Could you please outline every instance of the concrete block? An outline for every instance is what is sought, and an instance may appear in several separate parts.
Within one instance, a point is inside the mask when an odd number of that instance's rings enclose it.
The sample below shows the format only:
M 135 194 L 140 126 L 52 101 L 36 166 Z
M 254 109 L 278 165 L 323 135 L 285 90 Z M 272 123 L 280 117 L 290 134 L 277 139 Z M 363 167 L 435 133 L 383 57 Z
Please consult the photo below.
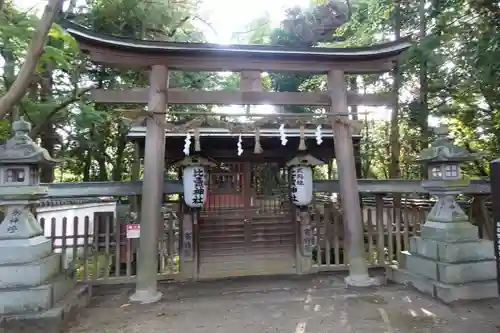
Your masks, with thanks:
M 37 261 L 28 263 L 12 264 L 6 264 L 0 265 L 0 288 L 13 288 L 26 286 L 27 287 L 40 285 L 45 281 L 50 278 L 57 275 L 60 271 L 61 263 L 60 254 L 52 254 Z
M 410 286 L 416 289 L 421 292 L 429 295 L 434 296 L 434 285 L 430 282 L 431 280 L 422 276 L 418 277 L 413 274 L 407 270 L 401 269 L 394 265 L 388 267 L 386 272 L 388 281 L 390 281 L 405 285 Z
M 89 305 L 91 298 L 91 287 L 87 285 L 79 285 L 68 294 L 52 308 L 41 312 L 2 316 L 0 319 L 0 332 L 19 333 L 33 332 L 56 333 L 62 333 L 70 321 L 75 318 L 77 311 Z
M 51 240 L 43 236 L 39 236 L 26 239 L 8 239 L 0 240 L 0 265 L 16 263 L 25 263 L 39 260 L 48 256 L 52 253 L 52 245 Z
M 477 282 L 473 282 L 462 284 L 449 284 L 433 280 L 413 272 L 393 266 L 387 267 L 387 274 L 388 280 L 405 285 L 410 286 L 423 293 L 430 295 L 435 298 L 440 300 L 445 303 L 450 303 L 463 300 L 475 300 L 497 298 L 497 285 L 496 280 L 492 280 Z
M 406 265 L 402 267 L 410 272 L 417 272 L 424 276 L 435 280 L 439 280 L 439 274 L 437 262 L 433 260 L 429 259 L 416 255 L 408 253 L 402 253 L 406 260 Z
M 31 312 L 37 312 L 48 309 L 61 299 L 73 289 L 75 285 L 75 278 L 68 274 L 60 274 L 41 285 L 33 287 L 15 288 L 6 288 L 0 289 L 0 314 L 22 313 Z
M 442 222 L 428 221 L 423 225 L 421 227 L 421 238 L 434 240 L 452 243 L 453 242 L 471 242 L 479 240 L 478 235 L 477 227 L 468 222 Z
M 446 263 L 423 257 L 414 254 L 402 253 L 406 261 L 405 266 L 400 266 L 409 271 L 426 277 L 438 281 L 446 283 L 464 283 L 478 281 L 483 281 L 492 279 L 496 279 L 496 264 L 494 260 L 465 262 L 459 263 Z
M 458 263 L 449 263 L 437 262 L 438 270 L 438 276 L 437 280 L 441 282 L 453 284 L 458 283 L 466 283 L 480 281 L 485 281 L 495 279 L 497 275 L 496 268 L 496 262 L 492 259 L 487 261 L 482 261 Z
M 473 242 L 451 243 L 444 242 L 418 237 L 412 237 L 410 240 L 410 252 L 418 255 L 424 257 L 447 263 L 452 263 L 487 260 L 494 260 L 495 258 L 493 242 L 486 240 L 480 240 Z
M 411 237 L 409 241 L 409 252 L 428 258 L 434 259 L 438 259 L 438 242 L 434 240 L 427 239 L 423 239 L 420 237 Z
M 435 283 L 435 289 L 436 297 L 445 303 L 449 303 L 462 300 L 476 300 L 498 298 L 497 284 L 496 280 L 491 281 L 486 281 L 462 284 L 458 285 L 450 285 L 442 283 Z
M 35 287 L 18 289 L 19 288 L 8 288 L 0 289 L 0 314 L 25 313 L 42 311 L 44 309 L 48 309 L 53 305 L 52 298 L 52 287 L 49 283 Z

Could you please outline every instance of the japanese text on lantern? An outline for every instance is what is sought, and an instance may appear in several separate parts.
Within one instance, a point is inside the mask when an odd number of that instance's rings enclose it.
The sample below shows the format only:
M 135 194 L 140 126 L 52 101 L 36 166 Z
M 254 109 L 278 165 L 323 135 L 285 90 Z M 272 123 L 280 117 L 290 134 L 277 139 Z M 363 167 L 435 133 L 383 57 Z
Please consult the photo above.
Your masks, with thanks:
M 294 203 L 298 201 L 297 197 L 297 193 L 298 191 L 297 186 L 301 186 L 304 185 L 304 179 L 303 168 L 301 167 L 297 167 L 292 169 L 291 178 L 291 199 Z
M 195 168 L 193 172 L 194 174 L 194 180 L 193 199 L 193 204 L 202 204 L 203 202 L 205 192 L 204 187 L 204 169 L 200 167 L 201 168 Z

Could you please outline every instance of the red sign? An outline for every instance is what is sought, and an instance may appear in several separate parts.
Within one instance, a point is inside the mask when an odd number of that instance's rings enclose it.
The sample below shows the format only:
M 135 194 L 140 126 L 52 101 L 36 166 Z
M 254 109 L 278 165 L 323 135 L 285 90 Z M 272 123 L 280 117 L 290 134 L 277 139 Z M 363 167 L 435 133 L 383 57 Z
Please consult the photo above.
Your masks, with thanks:
M 140 238 L 140 224 L 127 224 L 126 229 L 126 237 L 130 239 L 131 238 Z

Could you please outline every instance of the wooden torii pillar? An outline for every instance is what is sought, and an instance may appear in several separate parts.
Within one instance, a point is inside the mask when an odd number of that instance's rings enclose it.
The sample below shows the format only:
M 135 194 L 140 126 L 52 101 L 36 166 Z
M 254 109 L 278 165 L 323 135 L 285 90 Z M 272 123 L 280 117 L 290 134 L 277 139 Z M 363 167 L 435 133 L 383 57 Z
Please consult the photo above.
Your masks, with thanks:
M 369 277 L 364 244 L 364 232 L 357 180 L 355 155 L 353 146 L 351 129 L 348 122 L 343 122 L 342 119 L 348 120 L 346 114 L 348 113 L 347 88 L 343 70 L 330 70 L 327 75 L 328 90 L 331 98 L 330 113 L 338 113 L 340 116 L 333 117 L 332 124 L 340 190 L 341 204 L 344 222 L 344 250 L 348 251 L 349 274 L 345 279 L 346 285 L 360 287 L 375 285 L 375 280 Z
M 137 279 L 135 293 L 130 296 L 130 301 L 144 304 L 156 302 L 161 299 L 162 293 L 157 290 L 157 267 L 158 245 L 158 226 L 162 221 L 161 207 L 163 203 L 163 191 L 165 160 L 165 124 L 167 105 L 168 73 L 167 67 L 162 65 L 155 65 L 151 67 L 148 107 L 146 121 L 147 130 L 145 142 L 144 169 L 140 222 L 141 228 L 140 232 L 139 249 L 137 264 Z

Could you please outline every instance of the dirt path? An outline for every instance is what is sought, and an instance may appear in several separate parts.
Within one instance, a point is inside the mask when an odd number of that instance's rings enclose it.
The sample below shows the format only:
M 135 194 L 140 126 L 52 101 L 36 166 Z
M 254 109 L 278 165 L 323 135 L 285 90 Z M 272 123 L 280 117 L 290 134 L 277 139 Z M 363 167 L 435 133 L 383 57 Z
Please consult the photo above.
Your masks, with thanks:
M 448 307 L 409 289 L 393 285 L 370 289 L 346 289 L 341 276 L 310 276 L 294 278 L 244 279 L 228 281 L 165 284 L 161 286 L 165 298 L 158 303 L 149 305 L 128 304 L 128 296 L 132 291 L 131 286 L 99 289 L 90 308 L 82 312 L 79 318 L 67 332 L 73 333 L 171 333 L 247 333 L 270 332 L 305 333 L 347 333 L 356 332 L 365 333 L 500 333 L 500 302 L 478 302 Z

